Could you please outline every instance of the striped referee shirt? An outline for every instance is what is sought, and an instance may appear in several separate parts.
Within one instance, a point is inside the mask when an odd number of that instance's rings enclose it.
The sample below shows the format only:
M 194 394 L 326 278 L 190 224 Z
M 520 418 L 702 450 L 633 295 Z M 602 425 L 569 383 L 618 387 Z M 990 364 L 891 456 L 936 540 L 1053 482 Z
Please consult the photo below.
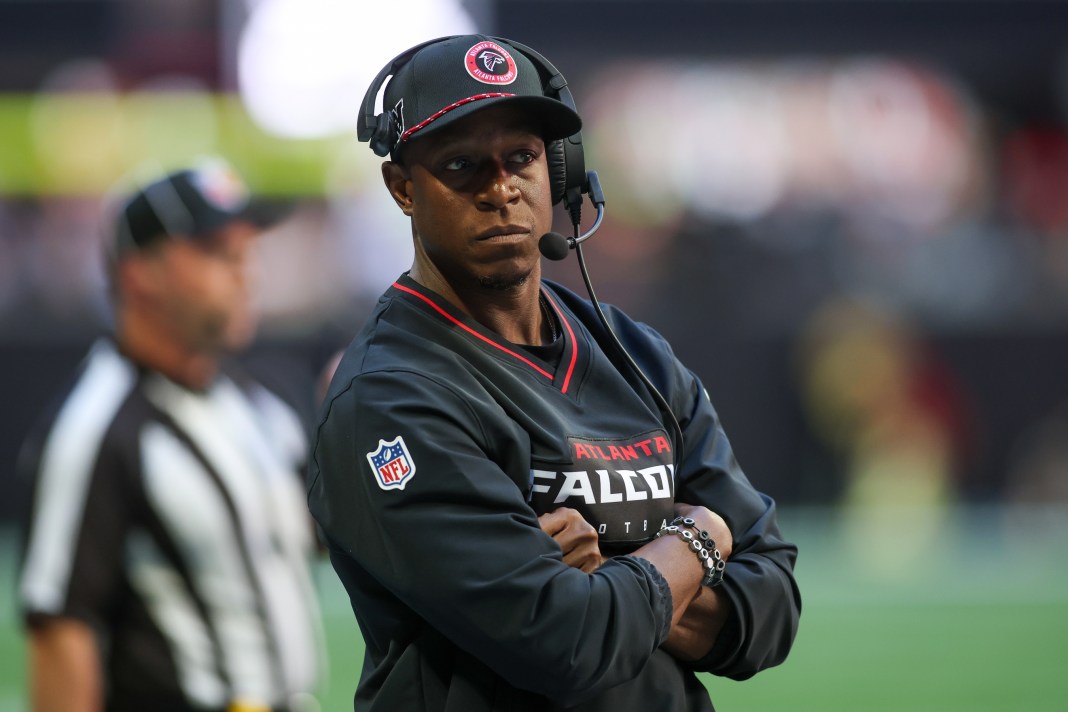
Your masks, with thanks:
M 191 391 L 124 358 L 109 340 L 94 344 L 73 387 L 32 452 L 36 478 L 20 580 L 20 605 L 29 624 L 48 617 L 76 618 L 88 623 L 99 633 L 109 710 L 220 709 L 237 700 L 286 708 L 299 695 L 313 693 L 322 668 L 323 648 L 316 597 L 308 566 L 315 544 L 299 475 L 306 453 L 305 437 L 296 414 L 263 387 L 222 376 L 205 392 Z

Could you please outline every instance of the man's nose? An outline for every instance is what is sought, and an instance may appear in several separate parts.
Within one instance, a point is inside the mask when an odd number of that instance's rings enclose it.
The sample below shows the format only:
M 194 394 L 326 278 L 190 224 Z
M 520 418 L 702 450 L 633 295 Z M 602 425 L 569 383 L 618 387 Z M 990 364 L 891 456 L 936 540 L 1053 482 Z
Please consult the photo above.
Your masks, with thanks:
M 477 195 L 479 202 L 489 208 L 494 209 L 500 209 L 518 199 L 520 192 L 516 184 L 516 176 L 501 163 L 494 162 L 485 166 Z

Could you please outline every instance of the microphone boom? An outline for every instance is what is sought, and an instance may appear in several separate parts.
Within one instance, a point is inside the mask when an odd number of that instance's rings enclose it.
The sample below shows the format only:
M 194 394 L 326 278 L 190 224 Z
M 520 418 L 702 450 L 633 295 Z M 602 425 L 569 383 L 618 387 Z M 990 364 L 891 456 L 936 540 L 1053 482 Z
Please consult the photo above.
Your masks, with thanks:
M 546 233 L 539 239 L 539 250 L 544 257 L 556 261 L 566 258 L 571 248 L 575 248 L 582 277 L 592 304 L 599 320 L 610 338 L 610 342 L 647 389 L 660 411 L 664 420 L 665 430 L 670 426 L 674 436 L 676 452 L 681 456 L 685 447 L 683 431 L 668 402 L 625 348 L 604 313 L 595 293 L 585 262 L 581 244 L 598 230 L 603 220 L 605 199 L 598 180 L 596 172 L 591 171 L 587 173 L 587 185 L 590 198 L 597 210 L 597 215 L 594 223 L 588 231 L 579 235 L 579 202 L 572 206 L 572 215 L 576 237 L 570 238 L 555 232 Z

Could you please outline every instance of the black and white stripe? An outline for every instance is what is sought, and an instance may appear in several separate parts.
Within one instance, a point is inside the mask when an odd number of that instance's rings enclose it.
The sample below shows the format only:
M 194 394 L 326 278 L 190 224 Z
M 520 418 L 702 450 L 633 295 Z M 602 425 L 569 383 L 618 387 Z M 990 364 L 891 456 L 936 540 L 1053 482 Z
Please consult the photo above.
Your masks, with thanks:
M 123 523 L 120 570 L 167 646 L 171 667 L 169 673 L 191 704 L 221 707 L 234 698 L 282 705 L 293 693 L 313 691 L 321 670 L 322 642 L 315 594 L 306 565 L 314 546 L 298 470 L 303 457 L 303 434 L 295 414 L 272 394 L 256 386 L 248 393 L 224 377 L 205 393 L 192 392 L 156 374 L 141 375 L 111 347 L 102 343 L 92 350 L 84 374 L 55 422 L 42 456 L 35 515 L 28 543 L 21 593 L 26 612 L 66 616 L 80 611 L 78 571 L 79 538 L 96 536 L 79 524 L 88 509 L 115 505 L 94 496 L 90 481 L 106 476 L 98 465 L 102 448 L 118 447 L 129 470 L 125 505 L 132 513 Z
M 72 553 L 75 549 L 90 483 L 102 441 L 117 412 L 129 395 L 136 381 L 136 370 L 104 344 L 98 342 L 90 353 L 81 376 L 57 417 L 43 448 L 38 469 L 33 513 L 21 583 L 21 597 L 27 607 L 38 612 L 60 612 L 63 607 L 73 564 Z

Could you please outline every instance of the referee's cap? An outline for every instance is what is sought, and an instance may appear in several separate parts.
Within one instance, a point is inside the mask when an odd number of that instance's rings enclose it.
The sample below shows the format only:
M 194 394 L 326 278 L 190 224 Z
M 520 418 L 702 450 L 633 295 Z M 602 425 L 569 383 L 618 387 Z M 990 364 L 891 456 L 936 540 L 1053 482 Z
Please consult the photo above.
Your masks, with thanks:
M 383 108 L 390 125 L 388 149 L 395 155 L 407 141 L 429 135 L 481 109 L 501 104 L 517 105 L 541 121 L 543 137 L 547 142 L 562 139 L 580 131 L 582 122 L 576 111 L 560 100 L 543 84 L 547 80 L 529 56 L 505 39 L 479 35 L 462 35 L 427 43 L 396 69 L 383 94 Z
M 131 193 L 122 204 L 117 213 L 114 240 L 114 255 L 118 256 L 153 244 L 164 238 L 200 239 L 208 236 L 228 223 L 241 220 L 253 222 L 249 208 L 249 192 L 245 183 L 229 163 L 219 157 L 213 156 L 201 159 L 191 166 L 165 175 Z

